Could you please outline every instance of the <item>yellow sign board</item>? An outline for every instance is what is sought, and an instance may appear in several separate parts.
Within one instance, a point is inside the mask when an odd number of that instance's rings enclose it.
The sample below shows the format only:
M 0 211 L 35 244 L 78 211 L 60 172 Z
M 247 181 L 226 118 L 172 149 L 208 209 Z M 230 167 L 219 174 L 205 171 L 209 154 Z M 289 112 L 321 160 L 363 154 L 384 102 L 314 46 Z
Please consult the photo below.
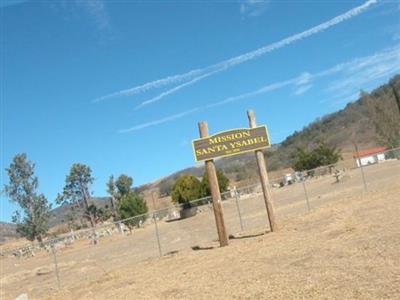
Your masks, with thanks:
M 218 157 L 230 156 L 267 148 L 271 146 L 268 132 L 266 126 L 260 126 L 253 128 L 246 128 L 234 129 L 217 133 L 217 134 L 203 138 L 193 140 L 192 144 L 196 162 L 197 161 L 211 160 Z

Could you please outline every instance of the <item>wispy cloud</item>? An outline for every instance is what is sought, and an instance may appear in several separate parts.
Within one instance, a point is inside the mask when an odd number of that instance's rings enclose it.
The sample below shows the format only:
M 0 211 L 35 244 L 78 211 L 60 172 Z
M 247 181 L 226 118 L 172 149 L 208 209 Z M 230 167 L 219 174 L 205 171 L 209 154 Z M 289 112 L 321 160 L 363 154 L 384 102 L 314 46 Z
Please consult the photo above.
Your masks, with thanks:
M 208 109 L 223 105 L 234 102 L 246 99 L 277 90 L 290 85 L 297 85 L 298 81 L 301 80 L 301 74 L 300 76 L 295 78 L 284 81 L 278 82 L 264 86 L 262 88 L 246 93 L 236 96 L 229 97 L 223 100 L 212 103 L 207 105 L 202 108 L 204 109 Z
M 192 79 L 190 85 L 214 74 L 228 69 L 237 65 L 256 58 L 265 54 L 281 48 L 303 39 L 312 35 L 323 31 L 333 26 L 351 18 L 361 13 L 371 5 L 377 1 L 375 0 L 370 0 L 362 5 L 317 26 L 274 43 L 241 55 L 214 65 L 209 67 L 212 71 L 206 73 Z M 155 102 L 159 101 L 165 97 L 187 86 L 185 83 L 168 90 L 152 98 L 141 103 L 138 107 L 142 107 Z
M 110 34 L 114 34 L 113 29 L 111 24 L 111 20 L 107 9 L 105 0 L 59 0 L 57 1 L 43 1 L 55 12 L 61 16 L 63 20 L 68 21 L 85 20 L 96 29 L 96 32 L 101 41 L 103 41 L 110 38 Z
M 170 122 L 183 117 L 206 110 L 220 106 L 230 103 L 242 100 L 279 89 L 292 84 L 297 85 L 302 79 L 302 75 L 298 76 L 298 77 L 285 81 L 269 84 L 257 90 L 246 93 L 240 95 L 229 97 L 219 101 L 208 104 L 204 106 L 198 107 L 179 113 L 168 116 L 167 117 L 152 121 L 143 123 L 127 129 L 123 129 L 118 132 L 121 133 L 125 133 L 139 130 L 161 124 Z
M 245 0 L 240 3 L 240 12 L 243 16 L 256 17 L 262 15 L 266 10 L 268 6 L 271 1 L 269 0 Z
M 75 0 L 76 5 L 84 10 L 92 19 L 96 25 L 100 30 L 105 30 L 110 28 L 110 21 L 109 16 L 106 10 L 105 3 L 104 1 L 98 0 Z
M 3 8 L 16 5 L 22 4 L 28 2 L 28 0 L 4 0 L 0 1 L 0 8 Z
M 311 74 L 307 72 L 304 72 L 300 75 L 299 80 L 295 83 L 298 85 L 304 85 L 309 83 L 312 78 L 312 75 Z
M 151 81 L 141 85 L 126 89 L 107 95 L 97 98 L 92 102 L 97 102 L 113 98 L 124 96 L 129 96 L 144 92 L 153 89 L 158 88 L 175 83 L 179 83 L 190 79 L 203 73 L 202 69 L 197 69 L 191 71 L 184 74 L 180 74 L 166 77 L 162 79 Z
M 338 79 L 333 80 L 325 92 L 339 94 L 339 95 L 352 94 L 369 84 L 379 79 L 387 77 L 400 71 L 400 45 L 394 46 L 396 47 L 386 49 L 374 55 L 357 59 L 349 63 L 339 65 L 332 69 L 340 70 L 342 72 L 342 76 Z
M 165 85 L 179 83 L 186 81 L 192 81 L 192 84 L 208 77 L 212 75 L 223 71 L 235 66 L 254 59 L 273 51 L 281 48 L 306 38 L 313 35 L 324 31 L 331 27 L 350 19 L 362 13 L 378 1 L 376 0 L 368 0 L 367 2 L 344 13 L 335 17 L 330 20 L 313 27 L 305 31 L 298 33 L 274 43 L 265 46 L 260 48 L 220 62 L 213 65 L 208 66 L 204 68 L 192 70 L 188 72 L 171 76 L 161 79 L 153 81 L 137 86 L 100 97 L 94 100 L 95 102 L 120 96 L 128 96 L 137 93 L 147 91 L 154 88 L 158 88 Z M 145 103 L 154 103 L 160 100 L 166 96 L 176 92 L 189 85 L 184 83 L 162 93 L 157 96 L 141 103 L 140 106 L 145 106 Z
M 297 88 L 293 94 L 297 96 L 303 95 L 305 93 L 312 87 L 312 84 L 307 84 L 309 85 L 303 85 L 298 88 Z
M 189 81 L 177 86 L 158 95 L 157 96 L 143 102 L 139 105 L 138 104 L 137 109 L 141 108 L 142 107 L 158 101 L 167 96 L 170 94 L 174 93 L 187 86 L 195 84 L 196 82 L 201 80 L 212 75 L 219 71 L 212 71 L 214 72 L 207 73 L 197 77 Z
M 384 33 L 390 36 L 393 41 L 397 41 L 400 40 L 400 22 L 398 21 L 397 23 L 389 26 L 384 29 Z
M 171 115 L 167 117 L 152 121 L 143 123 L 132 127 L 130 128 L 119 130 L 119 133 L 125 133 L 139 130 L 161 124 L 169 122 L 183 117 L 194 113 L 200 110 L 199 108 L 195 108 L 187 111 L 172 115 Z
M 266 85 L 256 90 L 238 95 L 233 96 L 179 113 L 175 114 L 153 121 L 143 123 L 127 129 L 120 130 L 119 132 L 123 133 L 135 131 L 173 121 L 189 115 L 234 102 L 243 100 L 290 86 L 295 87 L 300 95 L 312 87 L 314 82 L 324 77 L 337 76 L 341 78 L 335 80 L 324 90 L 327 95 L 328 101 L 322 101 L 319 103 L 335 101 L 335 104 L 349 101 L 356 98 L 360 89 L 366 86 L 371 86 L 372 81 L 400 72 L 400 44 L 394 47 L 385 49 L 375 54 L 368 56 L 354 59 L 347 62 L 338 64 L 330 68 L 314 73 L 304 72 L 298 76 L 287 80 Z
M 285 81 L 275 83 L 267 85 L 257 90 L 239 95 L 226 98 L 222 100 L 215 102 L 209 104 L 204 106 L 198 107 L 179 113 L 175 114 L 162 118 L 152 121 L 147 122 L 134 126 L 130 128 L 119 130 L 119 133 L 125 133 L 135 131 L 173 121 L 189 115 L 220 106 L 252 97 L 268 92 L 276 90 L 292 84 L 296 85 L 301 79 L 301 74 L 299 77 Z

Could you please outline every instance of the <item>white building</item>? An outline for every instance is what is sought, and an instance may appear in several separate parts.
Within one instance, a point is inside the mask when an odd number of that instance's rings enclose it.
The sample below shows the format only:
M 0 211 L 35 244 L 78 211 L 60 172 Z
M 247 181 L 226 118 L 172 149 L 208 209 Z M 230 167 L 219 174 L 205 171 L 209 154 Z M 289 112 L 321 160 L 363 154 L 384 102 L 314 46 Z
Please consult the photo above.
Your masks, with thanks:
M 357 167 L 364 166 L 381 162 L 385 160 L 385 153 L 384 155 L 385 148 L 383 147 L 375 147 L 373 148 L 372 148 L 361 150 L 357 152 L 353 153 L 353 157 L 356 161 Z

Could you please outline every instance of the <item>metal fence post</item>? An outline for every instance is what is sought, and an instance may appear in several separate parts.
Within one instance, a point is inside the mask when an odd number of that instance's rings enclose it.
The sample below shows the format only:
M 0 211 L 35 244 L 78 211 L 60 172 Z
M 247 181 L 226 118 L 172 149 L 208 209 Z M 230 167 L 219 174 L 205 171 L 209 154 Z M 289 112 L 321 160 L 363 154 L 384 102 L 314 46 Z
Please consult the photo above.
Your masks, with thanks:
M 359 166 L 362 176 L 363 183 L 364 187 L 364 191 L 367 192 L 367 186 L 364 171 L 363 165 L 359 156 L 359 152 L 357 143 L 354 142 L 354 146 L 356 151 L 357 158 L 356 156 L 356 164 L 359 163 Z
M 155 231 L 158 245 L 159 253 L 160 258 L 162 255 L 161 245 L 160 240 L 157 221 L 155 214 L 156 210 L 156 206 L 154 197 L 154 193 L 152 193 L 151 196 L 152 196 L 153 208 L 153 218 L 155 226 Z
M 54 245 L 51 245 L 51 249 L 53 256 L 54 260 L 55 270 L 57 282 L 58 289 L 60 290 L 60 283 L 59 272 L 57 260 L 56 254 L 54 249 Z
M 364 187 L 364 191 L 367 192 L 367 185 L 364 172 L 364 169 L 361 163 L 360 165 L 360 169 L 362 174 L 362 178 Z
M 239 194 L 236 189 L 235 187 L 234 191 L 235 195 L 235 200 L 237 209 L 240 222 L 241 231 L 245 230 L 244 229 L 241 213 L 239 203 Z
M 121 221 L 117 221 L 116 226 L 118 230 L 118 232 L 122 235 L 124 235 L 124 230 L 123 230 Z
M 156 239 L 157 239 L 159 254 L 160 258 L 162 255 L 162 253 L 160 240 L 158 226 L 155 214 L 153 211 L 153 218 L 155 226 Z
M 306 200 L 308 211 L 312 210 L 310 208 L 310 207 L 308 194 L 305 183 L 305 181 L 303 178 L 302 183 L 303 188 L 305 195 Z

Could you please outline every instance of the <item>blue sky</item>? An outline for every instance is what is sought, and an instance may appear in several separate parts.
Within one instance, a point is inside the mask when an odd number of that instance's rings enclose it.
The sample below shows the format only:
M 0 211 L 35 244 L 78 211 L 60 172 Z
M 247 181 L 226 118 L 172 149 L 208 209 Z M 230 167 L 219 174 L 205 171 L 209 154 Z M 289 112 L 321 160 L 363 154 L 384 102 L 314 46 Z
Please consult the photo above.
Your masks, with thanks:
M 272 140 L 275 144 L 321 115 L 340 109 L 356 98 L 360 89 L 369 90 L 385 82 L 400 71 L 400 1 L 148 1 L 20 1 L 2 1 L 1 8 L 2 43 L 1 48 L 2 90 L 1 101 L 2 138 L 1 149 L 1 186 L 8 182 L 4 168 L 8 166 L 16 153 L 25 152 L 35 164 L 41 190 L 51 202 L 62 188 L 71 164 L 79 162 L 90 165 L 96 180 L 92 188 L 94 195 L 105 196 L 105 183 L 110 175 L 129 174 L 134 178 L 134 185 L 140 185 L 194 164 L 190 141 L 198 136 L 197 121 L 208 120 L 210 133 L 227 129 L 247 126 L 246 109 L 254 109 L 259 123 L 268 125 Z M 0 220 L 9 221 L 15 207 L 2 194 Z

